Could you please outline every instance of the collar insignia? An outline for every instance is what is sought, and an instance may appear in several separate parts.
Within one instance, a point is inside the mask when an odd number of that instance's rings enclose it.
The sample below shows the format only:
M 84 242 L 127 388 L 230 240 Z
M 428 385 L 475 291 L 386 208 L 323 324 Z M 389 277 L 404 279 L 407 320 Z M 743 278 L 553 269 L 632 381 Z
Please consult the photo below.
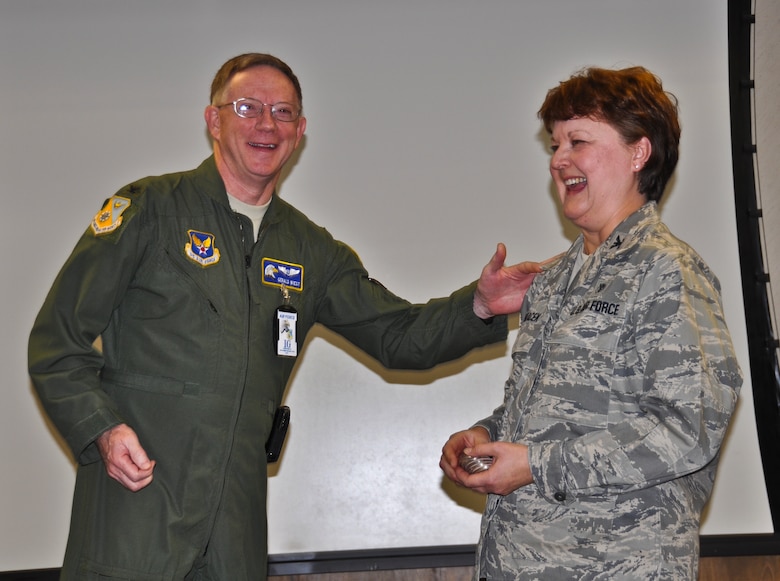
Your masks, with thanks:
M 129 199 L 119 196 L 114 196 L 108 200 L 100 211 L 96 214 L 91 223 L 91 227 L 95 235 L 102 235 L 110 233 L 116 230 L 122 223 L 122 215 L 125 210 L 130 207 L 131 203 Z
M 215 238 L 213 234 L 192 230 L 188 230 L 188 235 L 189 239 L 184 248 L 185 255 L 191 260 L 203 267 L 211 266 L 219 262 L 220 258 L 220 252 L 216 247 L 214 242 Z
M 263 284 L 279 287 L 283 286 L 290 290 L 302 292 L 303 288 L 303 278 L 304 270 L 302 265 L 287 262 L 270 258 L 263 258 L 262 263 L 263 279 Z

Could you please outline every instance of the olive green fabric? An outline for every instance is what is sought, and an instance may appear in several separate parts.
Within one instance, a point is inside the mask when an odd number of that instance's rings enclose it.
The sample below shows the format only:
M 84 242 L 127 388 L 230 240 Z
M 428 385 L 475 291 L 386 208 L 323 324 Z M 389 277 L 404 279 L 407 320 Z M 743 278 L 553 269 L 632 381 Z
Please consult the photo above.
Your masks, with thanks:
M 473 284 L 424 306 L 408 304 L 371 280 L 354 252 L 281 199 L 274 197 L 254 242 L 250 220 L 232 211 L 212 157 L 194 171 L 143 179 L 122 189 L 103 210 L 125 207 L 106 229 L 88 228 L 55 281 L 32 330 L 29 347 L 30 373 L 43 406 L 79 462 L 63 579 L 173 580 L 178 579 L 262 580 L 266 574 L 266 468 L 264 444 L 295 360 L 275 356 L 271 319 L 282 300 L 280 289 L 263 283 L 262 258 L 270 258 L 303 267 L 303 291 L 291 291 L 291 303 L 297 310 L 299 348 L 314 323 L 325 324 L 391 368 L 425 368 L 462 355 L 473 347 L 505 339 L 508 327 L 504 316 L 487 326 L 472 313 Z M 94 441 L 101 432 L 124 421 L 136 431 L 144 448 L 157 463 L 152 484 L 138 492 L 130 492 L 107 476 Z M 212 261 L 204 266 L 188 256 L 191 231 L 208 234 Z M 92 345 L 98 336 L 102 337 L 102 353 Z

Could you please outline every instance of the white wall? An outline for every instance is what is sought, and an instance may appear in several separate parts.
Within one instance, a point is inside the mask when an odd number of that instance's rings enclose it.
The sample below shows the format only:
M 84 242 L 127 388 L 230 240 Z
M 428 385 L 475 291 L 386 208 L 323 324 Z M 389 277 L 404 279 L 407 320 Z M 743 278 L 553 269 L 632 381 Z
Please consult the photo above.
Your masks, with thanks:
M 59 0 L 0 0 L 0 135 L 0 186 L 3 198 L 0 233 L 3 247 L 0 435 L 0 571 L 60 566 L 67 532 L 74 467 L 38 409 L 26 373 L 26 340 L 32 321 L 58 268 L 105 197 L 138 176 L 192 168 L 210 153 L 201 115 L 213 74 L 225 59 L 244 51 L 270 51 L 287 61 L 301 78 L 308 126 L 306 142 L 280 194 L 357 249 L 372 275 L 399 294 L 417 302 L 445 294 L 475 278 L 499 240 L 509 245 L 511 261 L 545 258 L 566 248 L 573 233 L 559 218 L 547 170 L 548 158 L 535 114 L 547 90 L 583 66 L 643 65 L 658 73 L 682 102 L 682 159 L 662 215 L 674 231 L 697 248 L 722 279 L 727 316 L 745 373 L 749 371 L 734 219 L 728 108 L 726 1 L 548 0 L 544 2 L 440 0 L 299 0 L 273 4 L 243 0 Z M 450 433 L 469 425 L 499 404 L 510 365 L 505 345 L 487 349 L 431 372 L 388 372 L 324 332 L 309 343 L 288 394 L 294 421 L 282 461 L 271 472 L 269 508 L 271 553 L 475 543 L 482 498 L 461 492 L 444 482 L 437 466 L 440 448 Z M 749 374 L 704 529 L 705 534 L 740 534 L 772 531 L 756 441 Z

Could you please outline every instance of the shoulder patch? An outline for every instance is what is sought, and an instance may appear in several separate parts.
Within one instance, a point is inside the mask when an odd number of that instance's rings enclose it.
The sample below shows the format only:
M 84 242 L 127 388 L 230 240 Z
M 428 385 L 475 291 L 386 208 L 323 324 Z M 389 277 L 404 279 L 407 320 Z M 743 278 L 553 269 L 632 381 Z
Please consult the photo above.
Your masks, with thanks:
M 115 195 L 108 200 L 100 211 L 96 214 L 91 223 L 91 228 L 96 236 L 104 235 L 115 231 L 122 223 L 122 214 L 131 206 L 131 201 L 127 198 Z

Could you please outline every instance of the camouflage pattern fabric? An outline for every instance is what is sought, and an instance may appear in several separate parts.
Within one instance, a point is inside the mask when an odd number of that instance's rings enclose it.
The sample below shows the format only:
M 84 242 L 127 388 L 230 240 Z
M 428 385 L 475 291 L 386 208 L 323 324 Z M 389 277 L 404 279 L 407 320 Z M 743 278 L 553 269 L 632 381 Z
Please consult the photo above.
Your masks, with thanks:
M 673 580 L 697 579 L 700 515 L 712 489 L 721 445 L 743 381 L 722 310 L 719 281 L 695 251 L 674 236 L 660 220 L 655 203 L 650 202 L 623 222 L 575 273 L 574 265 L 584 246 L 581 236 L 559 262 L 535 280 L 522 308 L 520 330 L 513 348 L 513 370 L 505 386 L 505 400 L 492 416 L 478 423 L 490 432 L 492 439 L 527 444 L 534 482 L 503 497 L 491 494 L 483 516 L 475 579 L 502 580 Z

